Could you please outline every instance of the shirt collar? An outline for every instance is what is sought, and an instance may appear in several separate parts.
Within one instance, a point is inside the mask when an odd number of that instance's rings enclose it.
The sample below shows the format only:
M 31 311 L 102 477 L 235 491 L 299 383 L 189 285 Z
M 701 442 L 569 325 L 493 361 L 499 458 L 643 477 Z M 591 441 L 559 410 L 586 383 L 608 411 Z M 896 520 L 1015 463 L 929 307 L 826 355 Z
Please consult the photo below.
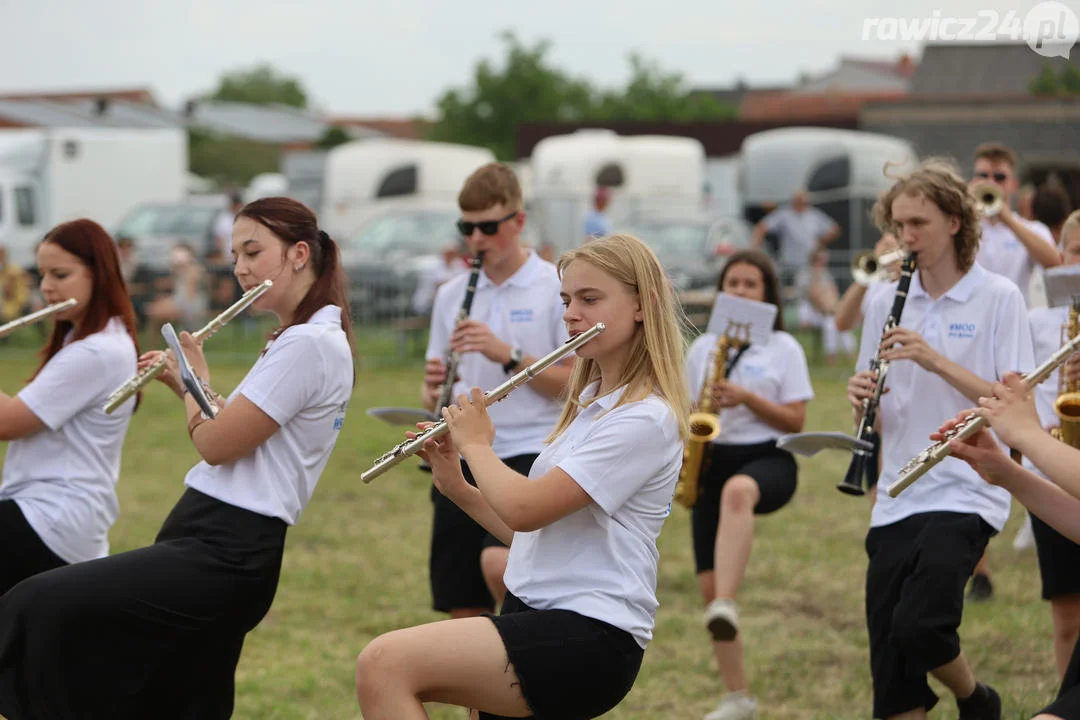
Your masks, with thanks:
M 608 411 L 615 407 L 625 390 L 627 385 L 624 385 L 595 400 L 595 404 L 603 410 Z M 590 402 L 594 397 L 599 388 L 600 382 L 599 379 L 585 388 L 579 396 L 578 401 L 584 405 Z
M 314 313 L 308 322 L 314 324 L 322 324 L 341 325 L 341 308 L 335 305 L 327 305 Z
M 530 248 L 526 260 L 520 268 L 501 285 L 523 288 L 531 287 L 544 261 Z M 483 289 L 495 286 L 485 272 L 482 272 L 477 285 L 477 290 Z
M 986 270 L 975 262 L 970 269 L 941 297 L 951 299 L 959 303 L 963 303 L 970 299 L 974 292 L 982 283 L 986 275 Z M 919 271 L 915 271 L 908 293 L 909 298 L 922 297 L 930 297 L 921 284 L 921 279 Z

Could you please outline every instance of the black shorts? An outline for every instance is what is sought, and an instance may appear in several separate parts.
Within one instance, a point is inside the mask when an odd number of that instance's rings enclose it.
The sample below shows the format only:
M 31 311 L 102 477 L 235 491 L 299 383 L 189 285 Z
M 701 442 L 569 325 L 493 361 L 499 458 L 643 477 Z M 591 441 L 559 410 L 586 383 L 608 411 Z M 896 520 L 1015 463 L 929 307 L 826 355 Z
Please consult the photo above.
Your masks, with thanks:
M 0 501 L 0 573 L 0 597 L 23 579 L 42 572 L 69 564 L 48 548 L 27 521 L 16 501 L 12 500 Z
M 434 508 L 429 570 L 434 610 L 442 612 L 468 608 L 494 609 L 494 600 L 484 579 L 480 564 L 481 551 L 488 547 L 507 547 L 499 539 L 490 533 L 432 485 L 431 496 Z M 503 459 L 504 464 L 526 477 L 538 454 L 526 454 Z M 466 464 L 461 462 L 465 480 L 475 486 L 475 480 Z
M 508 657 L 521 683 L 521 691 L 535 720 L 584 720 L 601 716 L 617 706 L 632 688 L 642 664 L 644 651 L 631 634 L 607 623 L 567 610 L 535 610 L 508 592 L 499 616 L 488 615 L 495 625 L 506 648 Z M 506 720 L 502 716 L 479 712 L 479 720 Z
M 697 574 L 714 568 L 715 541 L 719 526 L 722 489 L 729 478 L 737 474 L 746 474 L 756 481 L 761 495 L 753 513 L 760 515 L 772 513 L 784 506 L 793 498 L 797 483 L 797 464 L 791 452 L 776 448 L 775 441 L 749 445 L 724 445 L 714 444 L 704 458 L 700 481 L 700 495 L 691 512 L 691 526 Z
M 957 628 L 961 624 L 966 583 L 995 531 L 979 515 L 953 512 L 928 512 L 915 515 L 885 526 L 871 528 L 864 542 L 869 559 L 865 588 L 866 618 L 869 632 L 871 669 L 873 681 L 873 718 L 885 718 L 919 708 L 932 709 L 938 698 L 927 682 L 927 672 L 956 658 L 961 650 Z
M 1031 513 L 1032 528 L 1035 540 L 1042 583 L 1042 599 L 1047 600 L 1061 596 L 1080 593 L 1080 573 L 1076 572 L 1080 565 L 1080 546 L 1062 535 Z
M 1055 715 L 1066 720 L 1080 720 L 1080 643 L 1077 643 L 1073 650 L 1069 664 L 1064 675 L 1060 689 L 1055 701 L 1037 713 Z

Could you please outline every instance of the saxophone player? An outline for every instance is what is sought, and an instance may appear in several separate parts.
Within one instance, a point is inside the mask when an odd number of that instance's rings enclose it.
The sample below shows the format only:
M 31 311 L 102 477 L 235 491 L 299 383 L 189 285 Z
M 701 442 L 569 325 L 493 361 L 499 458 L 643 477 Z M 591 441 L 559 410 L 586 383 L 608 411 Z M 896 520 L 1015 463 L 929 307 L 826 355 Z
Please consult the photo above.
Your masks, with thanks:
M 721 679 L 728 692 L 706 720 L 748 720 L 754 716 L 757 703 L 749 691 L 735 597 L 749 561 L 755 521 L 753 516 L 773 513 L 789 502 L 796 491 L 797 465 L 792 454 L 775 446 L 777 437 L 803 430 L 807 403 L 813 396 L 806 357 L 801 345 L 783 329 L 779 282 L 773 266 L 765 252 L 745 249 L 733 254 L 719 275 L 718 291 L 777 306 L 776 318 L 769 340 L 763 345 L 748 344 L 732 351 L 728 358 L 714 358 L 723 365 L 723 379 L 704 392 L 712 394 L 712 406 L 720 408 L 720 432 L 706 452 L 699 480 L 701 494 L 691 511 L 692 531 L 696 570 L 706 607 L 705 622 L 711 636 Z M 687 377 L 692 397 L 700 397 L 719 338 L 707 332 L 694 341 L 687 354 Z
M 1050 602 L 1054 642 L 1054 655 L 1059 675 L 1064 674 L 1080 631 L 1080 575 L 1075 571 L 1080 565 L 1080 546 L 1062 535 L 1036 516 L 1030 515 L 1042 581 L 1042 598 Z M 1067 327 L 1070 336 L 1079 329 L 1068 305 L 1030 310 L 1029 315 L 1036 362 L 1044 361 L 1060 348 L 1062 340 L 1062 328 Z M 1055 412 L 1055 405 L 1062 387 L 1059 377 L 1060 368 L 1034 390 L 1040 425 L 1048 431 L 1061 427 L 1061 420 Z M 1080 212 L 1074 212 L 1065 221 L 1061 234 L 1064 265 L 1080 265 Z M 1070 363 L 1066 375 L 1066 391 L 1073 390 L 1080 379 L 1080 364 Z M 1074 431 L 1061 437 L 1068 444 L 1079 447 Z M 1026 456 L 1023 466 L 1041 474 Z M 1077 423 L 1069 423 L 1079 429 Z
M 448 347 L 461 356 L 451 398 L 467 392 L 470 387 L 492 388 L 568 340 L 556 267 L 521 245 L 521 234 L 526 221 L 520 184 L 514 172 L 506 165 L 493 163 L 478 168 L 465 182 L 457 200 L 462 214 L 457 226 L 471 254 L 485 253 L 468 319 L 457 323 L 471 274 L 465 273 L 443 283 L 437 290 L 432 309 L 422 397 L 425 408 L 434 412 L 447 373 L 443 358 Z M 431 495 L 434 507 L 429 570 L 434 609 L 460 618 L 492 611 L 506 593 L 503 580 L 509 548 L 432 486 Z M 514 470 L 526 475 L 559 417 L 573 360 L 552 366 L 489 410 L 498 433 L 493 445 L 496 454 Z M 475 484 L 467 465 L 463 465 L 465 479 Z
M 1016 284 L 975 264 L 980 235 L 976 203 L 953 165 L 930 158 L 880 196 L 873 210 L 879 228 L 893 231 L 917 261 L 900 324 L 882 335 L 863 334 L 857 368 L 864 368 L 875 353 L 890 363 L 888 383 L 878 409 L 882 462 L 881 484 L 890 485 L 907 459 L 917 455 L 942 417 L 951 417 L 990 392 L 991 383 L 1011 371 L 1030 371 L 1034 362 L 1025 304 Z M 865 590 L 866 616 L 869 636 L 874 718 L 923 718 L 939 701 L 926 676 L 931 673 L 955 695 L 960 720 L 1001 720 L 1001 702 L 995 690 L 977 680 L 961 649 L 957 630 L 962 618 L 965 585 L 991 536 L 1003 529 L 1011 508 L 1008 493 L 983 482 L 964 463 L 944 462 L 931 469 L 921 484 L 896 498 L 878 493 L 865 543 L 869 560 Z M 849 380 L 848 396 L 858 415 L 863 398 L 870 397 L 875 383 L 871 371 L 860 371 Z M 893 299 L 883 292 L 867 307 L 866 327 L 882 327 Z

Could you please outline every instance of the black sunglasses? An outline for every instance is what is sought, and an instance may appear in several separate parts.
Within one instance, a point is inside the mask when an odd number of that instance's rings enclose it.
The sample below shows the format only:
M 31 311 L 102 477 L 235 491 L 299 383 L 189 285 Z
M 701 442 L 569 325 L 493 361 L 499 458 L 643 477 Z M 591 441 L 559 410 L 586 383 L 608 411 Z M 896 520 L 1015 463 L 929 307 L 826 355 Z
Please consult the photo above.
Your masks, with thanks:
M 1000 183 L 1004 182 L 1008 179 L 1008 175 L 1006 173 L 998 172 L 993 174 L 993 178 L 996 182 Z M 976 177 L 984 179 L 989 179 L 991 176 L 991 174 L 987 172 L 975 172 Z
M 484 235 L 493 236 L 498 232 L 500 224 L 515 217 L 519 211 L 515 211 L 498 220 L 481 221 L 476 223 L 459 219 L 456 224 L 458 230 L 463 237 L 470 237 L 473 233 L 475 229 L 479 229 Z

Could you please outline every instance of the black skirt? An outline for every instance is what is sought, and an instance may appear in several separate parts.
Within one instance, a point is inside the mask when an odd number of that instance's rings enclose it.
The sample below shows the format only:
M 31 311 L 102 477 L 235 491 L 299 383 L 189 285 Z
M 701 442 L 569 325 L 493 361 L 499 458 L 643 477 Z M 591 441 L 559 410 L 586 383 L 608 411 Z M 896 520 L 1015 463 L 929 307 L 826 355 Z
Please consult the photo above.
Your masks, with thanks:
M 267 614 L 276 592 L 287 527 L 283 521 L 251 513 L 188 488 L 164 523 L 154 545 L 102 559 L 62 567 L 26 579 L 0 599 L 0 713 L 11 720 L 126 718 L 189 719 L 229 718 L 233 712 L 235 670 L 246 634 Z

